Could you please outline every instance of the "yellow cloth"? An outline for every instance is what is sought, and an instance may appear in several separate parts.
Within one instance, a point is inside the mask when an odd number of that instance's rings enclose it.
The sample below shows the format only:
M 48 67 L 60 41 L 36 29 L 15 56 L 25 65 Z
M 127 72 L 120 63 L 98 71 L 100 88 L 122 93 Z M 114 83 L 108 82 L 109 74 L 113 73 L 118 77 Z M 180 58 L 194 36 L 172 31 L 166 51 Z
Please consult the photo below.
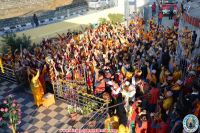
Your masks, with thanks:
M 42 86 L 38 78 L 39 78 L 39 70 L 36 75 L 36 76 L 33 77 L 31 81 L 31 88 L 34 99 L 35 105 L 39 106 L 38 107 L 43 104 L 43 102 L 42 98 L 44 94 L 44 91 Z
M 175 71 L 173 74 L 173 79 L 175 83 L 178 79 L 180 79 L 182 75 L 181 72 L 182 71 Z
M 151 78 L 151 80 L 149 80 L 155 84 L 157 83 L 157 79 L 155 75 L 152 75 Z
M 78 80 L 79 76 L 78 72 L 76 70 L 74 76 L 75 80 Z
M 126 75 L 126 79 L 129 80 L 132 78 L 133 74 L 132 72 L 127 72 Z
M 122 125 L 119 126 L 118 133 L 130 133 L 129 128 L 124 126 L 125 125 L 120 124 Z
M 163 71 L 161 71 L 160 76 L 160 82 L 161 84 L 165 82 L 166 81 L 165 72 Z
M 50 93 L 49 93 L 45 94 L 45 96 L 43 98 L 43 105 L 44 107 L 48 107 L 54 104 L 55 104 L 55 102 L 54 95 Z
M 108 118 L 104 121 L 105 129 L 118 129 L 119 125 L 119 118 L 116 116 L 112 116 L 114 117 Z M 109 128 L 109 126 L 110 126 L 110 127 Z
M 171 97 L 168 98 L 163 101 L 163 109 L 168 110 L 169 110 L 173 103 L 173 98 Z
M 147 68 L 147 78 L 150 82 L 152 78 L 152 76 L 149 68 Z
M 4 73 L 5 72 L 4 69 L 3 65 L 2 58 L 0 58 L 0 64 L 1 72 Z
M 107 44 L 109 44 L 107 45 L 111 47 L 112 45 L 112 40 L 108 40 Z
M 172 90 L 177 91 L 181 89 L 182 88 L 178 85 L 174 85 L 172 88 Z
M 124 76 L 125 76 L 127 71 L 124 66 L 122 66 L 121 71 L 123 75 Z
M 132 72 L 128 72 L 124 66 L 121 68 L 121 73 L 122 71 L 123 76 L 125 76 L 128 80 L 132 78 L 133 74 Z

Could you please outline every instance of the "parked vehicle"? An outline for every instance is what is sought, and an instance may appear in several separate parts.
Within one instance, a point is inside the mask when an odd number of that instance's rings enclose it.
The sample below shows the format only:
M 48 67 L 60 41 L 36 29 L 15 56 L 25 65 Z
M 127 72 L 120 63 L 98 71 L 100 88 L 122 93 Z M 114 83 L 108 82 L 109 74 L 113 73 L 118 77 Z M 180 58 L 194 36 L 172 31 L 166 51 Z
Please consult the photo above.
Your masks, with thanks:
M 110 7 L 111 3 L 111 1 L 109 0 L 90 0 L 88 3 L 89 8 L 95 9 L 104 8 Z
M 177 1 L 175 0 L 161 0 L 160 5 L 161 3 L 160 7 L 161 5 L 161 9 L 164 15 L 165 14 L 169 14 L 170 13 L 170 9 L 173 8 L 174 15 L 175 14 L 176 14 L 178 10 L 177 5 Z

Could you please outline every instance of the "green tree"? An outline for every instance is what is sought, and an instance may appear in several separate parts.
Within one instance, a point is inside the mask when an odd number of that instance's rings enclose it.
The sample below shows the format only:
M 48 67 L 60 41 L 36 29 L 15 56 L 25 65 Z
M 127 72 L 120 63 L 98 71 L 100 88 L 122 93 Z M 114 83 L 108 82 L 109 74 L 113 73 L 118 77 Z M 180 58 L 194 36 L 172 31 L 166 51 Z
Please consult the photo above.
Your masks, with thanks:
M 31 38 L 30 36 L 26 36 L 24 33 L 22 36 L 16 36 L 16 34 L 8 34 L 4 36 L 3 37 L 2 42 L 8 46 L 10 46 L 12 54 L 13 54 L 16 49 L 18 49 L 19 51 L 21 45 L 22 48 L 26 48 L 30 47 L 31 43 Z
M 123 14 L 108 14 L 108 18 L 110 19 L 111 23 L 115 24 L 116 23 L 122 23 L 124 21 L 124 17 Z

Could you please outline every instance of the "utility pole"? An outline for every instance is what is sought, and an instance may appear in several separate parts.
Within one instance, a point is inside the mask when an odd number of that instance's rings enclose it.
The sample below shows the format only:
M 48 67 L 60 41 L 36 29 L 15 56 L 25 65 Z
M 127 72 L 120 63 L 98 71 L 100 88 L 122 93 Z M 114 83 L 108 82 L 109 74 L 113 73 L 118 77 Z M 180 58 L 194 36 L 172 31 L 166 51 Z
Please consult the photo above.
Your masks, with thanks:
M 136 14 L 137 12 L 137 0 L 134 0 L 134 7 Z
M 129 1 L 128 0 L 124 0 L 125 4 L 124 2 L 124 12 L 125 20 L 127 23 L 127 27 L 128 25 L 128 21 L 130 13 L 129 10 Z
M 135 0 L 129 0 L 129 13 L 133 18 L 134 16 L 137 12 L 137 1 Z

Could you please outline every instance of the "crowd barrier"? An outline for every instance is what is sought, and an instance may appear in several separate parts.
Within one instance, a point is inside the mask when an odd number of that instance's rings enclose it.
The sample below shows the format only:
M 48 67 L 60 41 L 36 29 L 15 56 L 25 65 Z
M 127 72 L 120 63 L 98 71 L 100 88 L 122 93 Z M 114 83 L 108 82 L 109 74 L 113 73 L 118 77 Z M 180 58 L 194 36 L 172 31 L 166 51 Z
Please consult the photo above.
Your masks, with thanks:
M 4 72 L 3 74 L 1 70 L 0 73 L 0 79 L 11 82 L 12 83 L 19 84 L 19 85 L 27 83 L 27 76 L 26 67 L 21 67 L 16 69 L 9 65 L 10 64 L 5 64 L 4 62 L 3 66 Z
M 190 14 L 184 13 L 183 16 L 183 18 L 185 21 L 193 26 L 196 26 L 194 27 L 200 28 L 200 18 L 198 18 L 188 15 Z

